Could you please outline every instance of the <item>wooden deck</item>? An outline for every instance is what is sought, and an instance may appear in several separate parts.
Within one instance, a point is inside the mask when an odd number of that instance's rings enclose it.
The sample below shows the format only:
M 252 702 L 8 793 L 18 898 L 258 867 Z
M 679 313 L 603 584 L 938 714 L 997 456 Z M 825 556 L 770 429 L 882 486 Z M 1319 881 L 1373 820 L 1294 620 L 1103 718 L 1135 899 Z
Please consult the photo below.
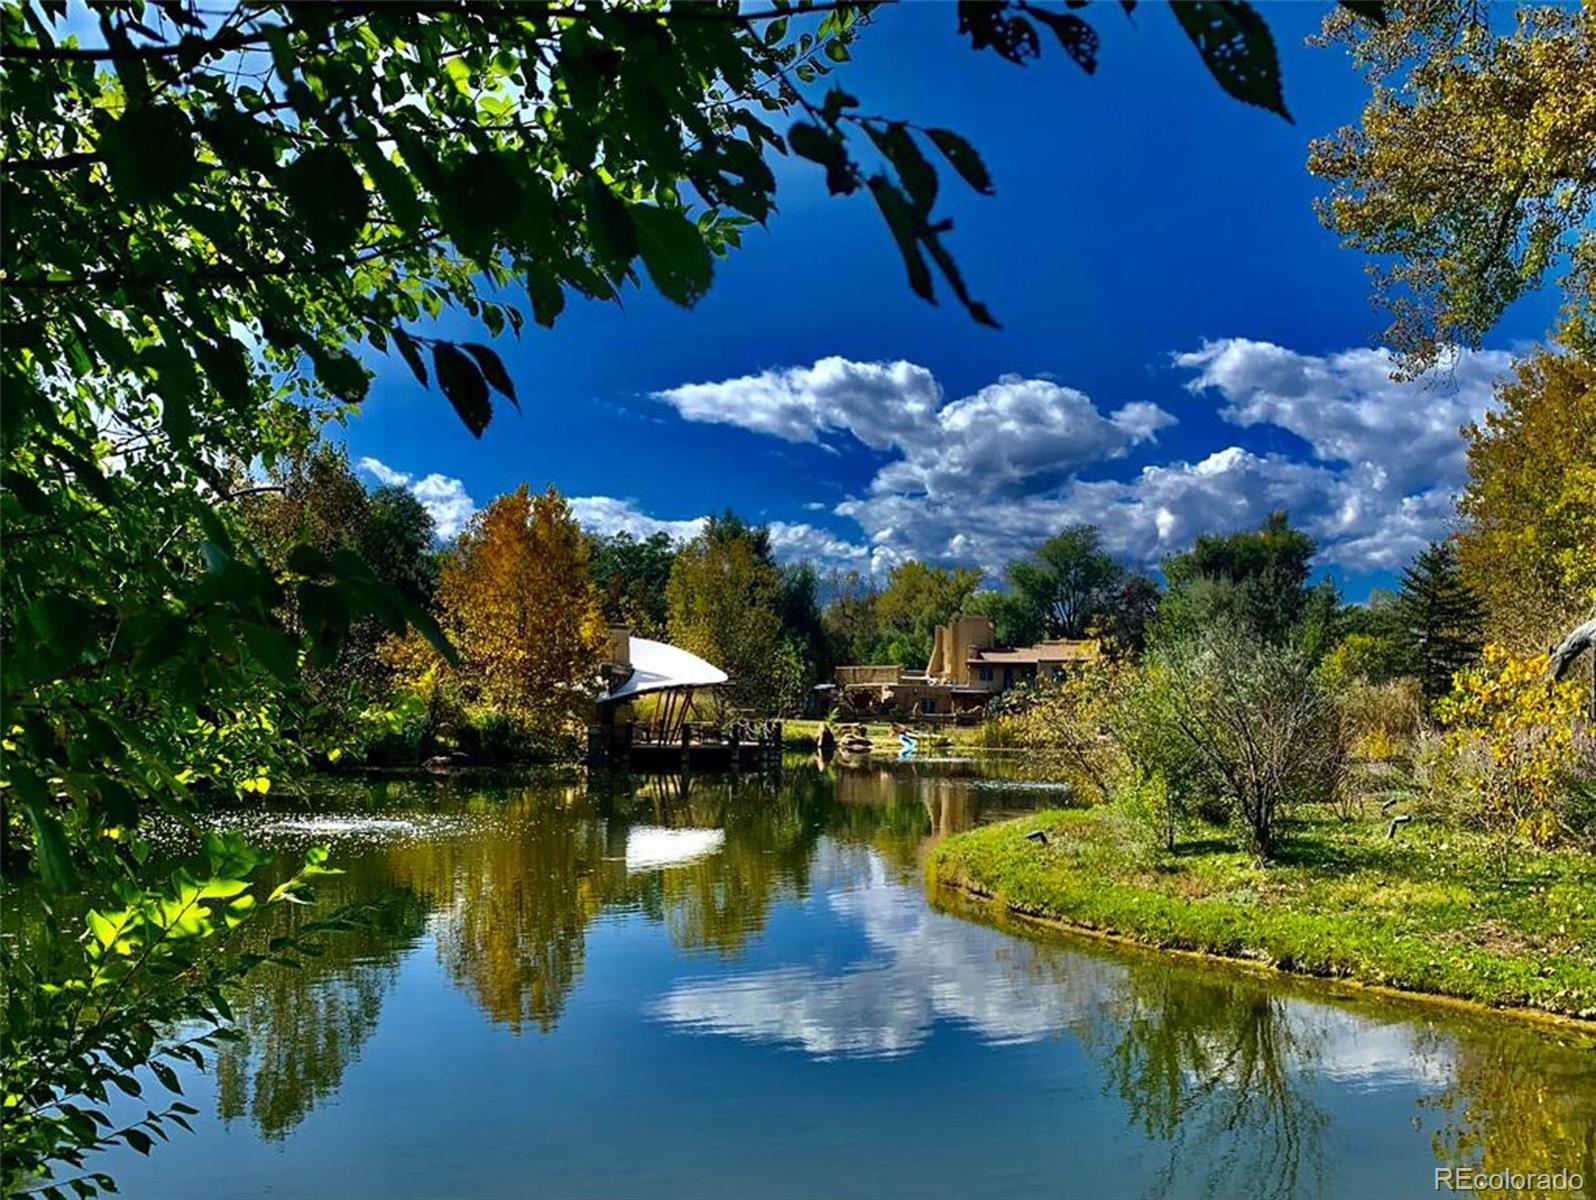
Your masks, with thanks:
M 726 730 L 709 731 L 699 726 L 683 726 L 675 740 L 650 737 L 647 729 L 634 730 L 628 726 L 614 727 L 594 726 L 589 729 L 588 765 L 647 771 L 731 771 L 780 769 L 783 746 L 780 721 L 756 722 L 739 721 Z

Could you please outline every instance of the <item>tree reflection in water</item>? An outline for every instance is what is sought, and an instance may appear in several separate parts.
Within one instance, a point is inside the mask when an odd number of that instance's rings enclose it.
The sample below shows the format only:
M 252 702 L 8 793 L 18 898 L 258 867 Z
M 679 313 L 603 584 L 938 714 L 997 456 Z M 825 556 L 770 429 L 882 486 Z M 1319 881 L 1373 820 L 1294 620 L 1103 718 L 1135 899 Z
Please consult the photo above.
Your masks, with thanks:
M 423 935 L 428 905 L 413 892 L 394 888 L 383 864 L 366 859 L 350 861 L 346 874 L 324 880 L 316 909 L 287 906 L 269 936 L 296 935 L 301 925 L 345 904 L 364 906 L 355 929 L 317 938 L 322 954 L 306 958 L 300 971 L 267 964 L 252 975 L 250 989 L 233 1005 L 242 1040 L 222 1044 L 215 1063 L 218 1115 L 228 1122 L 246 1115 L 265 1139 L 281 1140 L 324 1098 L 336 1092 L 348 1067 L 377 1027 L 383 1000 L 398 979 L 400 957 Z
M 1575 1052 L 1548 1056 L 1545 1036 L 1531 1031 L 1480 1025 L 1461 1038 L 1453 1033 L 1432 1038 L 1432 1051 L 1446 1062 L 1445 1084 L 1439 1092 L 1421 1102 L 1422 1115 L 1417 1124 L 1428 1131 L 1437 1163 L 1446 1165 L 1476 1164 L 1489 1173 L 1566 1171 L 1583 1177 L 1586 1195 L 1596 1195 L 1596 1040 L 1569 1034 L 1564 1042 Z M 1480 1197 L 1507 1197 L 1515 1192 L 1482 1189 Z
M 1194 1178 L 1205 1179 L 1207 1195 L 1317 1195 L 1323 1178 L 1322 1138 L 1328 1119 L 1308 1094 L 1307 1083 L 1325 1043 L 1320 1031 L 1293 1021 L 1290 1002 L 1247 979 L 1207 979 L 1155 962 L 1138 962 L 1128 971 L 1120 997 L 1098 1013 L 1080 1033 L 1104 1066 L 1105 1088 L 1125 1102 L 1131 1120 L 1152 1138 L 1169 1144 L 1169 1154 L 1149 1190 L 1154 1196 L 1174 1192 Z
M 604 824 L 593 815 L 579 786 L 521 789 L 495 800 L 484 829 L 463 837 L 413 842 L 385 852 L 385 863 L 393 879 L 426 898 L 432 910 L 430 925 L 440 959 L 454 984 L 471 996 L 491 1018 L 519 1033 L 527 1022 L 546 1032 L 555 1026 L 584 965 L 586 928 L 605 902 L 625 890 L 625 865 L 606 860 L 607 842 Z M 485 797 L 472 796 L 465 803 L 481 803 Z
M 248 1117 L 266 1138 L 281 1138 L 336 1089 L 376 1027 L 403 957 L 430 935 L 447 978 L 491 1020 L 515 1032 L 556 1028 L 584 971 L 589 927 L 607 912 L 659 921 L 676 950 L 736 961 L 750 949 L 779 903 L 825 893 L 829 918 L 857 925 L 869 960 L 834 974 L 802 962 L 738 978 L 699 973 L 680 981 L 658 1001 L 668 1020 L 703 1030 L 794 1045 L 823 1056 L 911 1054 L 938 1020 L 960 1023 L 994 1045 L 1038 1040 L 1067 1030 L 1079 1038 L 1133 1127 L 1167 1148 L 1150 1191 L 1183 1193 L 1202 1180 L 1209 1194 L 1312 1194 L 1322 1186 L 1327 1116 L 1314 1101 L 1314 1079 L 1357 1071 L 1369 1032 L 1391 1034 L 1393 1079 L 1429 1093 L 1418 1118 L 1441 1163 L 1482 1162 L 1487 1168 L 1566 1167 L 1596 1181 L 1596 1054 L 1549 1054 L 1544 1034 L 1450 1020 L 1422 1046 L 1424 1022 L 1403 1017 L 1386 1024 L 1330 1004 L 1300 1002 L 1293 988 L 1160 959 L 1022 941 L 928 910 L 921 897 L 917 863 L 930 839 L 1023 806 L 1030 783 L 893 763 L 857 768 L 787 770 L 778 785 L 752 778 L 551 777 L 509 788 L 450 782 L 399 785 L 344 804 L 396 827 L 414 819 L 417 835 L 334 849 L 347 872 L 322 889 L 325 905 L 392 897 L 385 919 L 333 938 L 301 971 L 263 971 L 236 1009 L 248 1041 L 226 1049 L 217 1066 L 221 1116 Z M 642 828 L 725 831 L 717 851 L 690 861 L 628 871 L 627 836 Z M 281 934 L 306 917 L 290 908 Z

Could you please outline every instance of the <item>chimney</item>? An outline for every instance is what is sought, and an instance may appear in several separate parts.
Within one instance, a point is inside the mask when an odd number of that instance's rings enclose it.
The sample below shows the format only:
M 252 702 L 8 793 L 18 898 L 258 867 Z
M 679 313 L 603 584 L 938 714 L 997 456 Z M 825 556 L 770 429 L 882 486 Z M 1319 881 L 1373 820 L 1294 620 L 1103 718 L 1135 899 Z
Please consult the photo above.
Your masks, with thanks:
M 610 625 L 608 632 L 607 666 L 615 670 L 623 676 L 630 672 L 630 626 L 625 624 Z

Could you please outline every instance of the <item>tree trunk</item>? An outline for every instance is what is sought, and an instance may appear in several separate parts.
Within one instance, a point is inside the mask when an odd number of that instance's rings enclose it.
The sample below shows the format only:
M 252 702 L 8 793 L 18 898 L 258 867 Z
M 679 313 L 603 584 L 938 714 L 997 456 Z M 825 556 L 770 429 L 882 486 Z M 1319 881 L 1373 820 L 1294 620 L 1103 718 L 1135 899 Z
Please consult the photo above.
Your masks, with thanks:
M 1596 723 L 1596 615 L 1588 620 L 1568 633 L 1559 644 L 1550 651 L 1550 669 L 1553 680 L 1560 680 L 1566 676 L 1582 653 L 1588 650 L 1592 655 L 1591 693 L 1589 699 L 1589 718 Z

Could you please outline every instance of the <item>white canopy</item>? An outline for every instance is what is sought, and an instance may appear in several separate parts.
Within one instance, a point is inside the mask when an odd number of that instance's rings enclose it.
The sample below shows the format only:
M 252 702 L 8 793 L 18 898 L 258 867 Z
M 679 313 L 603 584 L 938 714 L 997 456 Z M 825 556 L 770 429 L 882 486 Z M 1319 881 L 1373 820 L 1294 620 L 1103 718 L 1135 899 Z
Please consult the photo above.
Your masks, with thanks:
M 629 677 L 599 698 L 599 704 L 618 703 L 647 693 L 677 689 L 714 686 L 728 682 L 728 676 L 718 668 L 688 651 L 662 642 L 631 636 L 629 640 L 629 653 L 632 671 Z

